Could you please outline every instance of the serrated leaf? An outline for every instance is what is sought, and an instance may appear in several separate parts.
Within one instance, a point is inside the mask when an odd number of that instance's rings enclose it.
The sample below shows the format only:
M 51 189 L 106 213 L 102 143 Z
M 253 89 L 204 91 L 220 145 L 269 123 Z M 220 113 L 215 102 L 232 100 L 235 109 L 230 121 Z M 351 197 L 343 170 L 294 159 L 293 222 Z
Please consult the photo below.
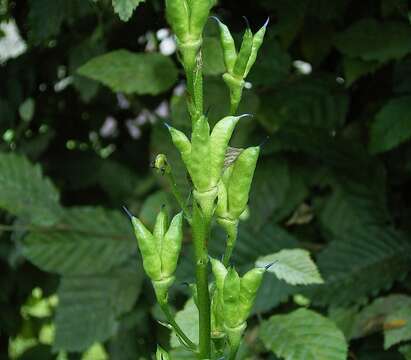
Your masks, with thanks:
M 198 310 L 195 304 L 193 299 L 189 299 L 185 305 L 183 310 L 179 311 L 176 315 L 175 319 L 176 321 L 184 332 L 189 338 L 189 339 L 195 343 L 198 343 L 198 337 L 199 339 L 198 332 Z M 173 348 L 177 348 L 181 345 L 177 337 L 173 331 L 170 343 Z
M 343 334 L 332 321 L 315 312 L 305 309 L 300 309 L 286 315 L 277 315 L 273 316 L 263 323 L 260 330 L 260 336 L 266 348 L 274 353 L 279 357 L 288 360 L 346 360 L 347 356 L 347 345 Z
M 322 284 L 324 282 L 315 264 L 312 260 L 308 251 L 301 249 L 292 249 L 290 250 L 281 250 L 280 252 L 262 257 L 257 260 L 256 266 L 261 267 L 274 263 L 267 271 L 275 274 L 279 279 L 283 280 L 292 285 Z
M 384 348 L 388 349 L 394 345 L 407 340 L 411 340 L 411 305 L 403 307 L 391 314 L 387 316 L 384 322 Z
M 169 89 L 177 81 L 177 70 L 175 65 L 171 59 L 158 53 L 133 53 L 127 50 L 116 50 L 94 58 L 78 69 L 79 74 L 100 82 L 109 87 L 116 92 L 123 92 L 127 94 L 136 93 L 140 95 L 157 95 Z
M 112 0 L 112 3 L 114 10 L 119 16 L 122 21 L 128 21 L 131 17 L 134 11 L 139 5 L 141 3 L 145 1 L 146 0 Z
M 25 157 L 14 154 L 0 154 L 0 208 L 4 209 L 15 215 L 20 217 L 36 225 L 47 226 L 55 224 L 60 218 L 62 214 L 62 209 L 59 203 L 59 195 L 55 187 L 48 178 L 44 177 L 39 166 L 31 164 Z
M 378 153 L 387 151 L 392 149 L 411 138 L 411 96 L 406 96 L 391 100 L 377 113 L 374 121 L 371 126 L 370 133 L 370 139 L 369 148 L 372 153 Z
M 367 18 L 363 18 L 352 25 L 342 33 L 336 36 L 335 45 L 344 54 L 354 57 L 359 57 L 366 61 L 373 61 L 386 62 L 390 60 L 401 58 L 411 51 L 411 43 L 409 40 L 411 36 L 411 28 L 408 24 L 401 22 L 390 21 L 378 23 L 375 19 Z
M 143 277 L 141 268 L 137 263 L 133 263 L 127 267 L 117 269 L 109 274 L 97 276 L 73 276 L 63 277 L 58 291 L 59 301 L 56 317 L 56 336 L 53 347 L 57 350 L 76 351 L 83 351 L 96 342 L 102 342 L 106 340 L 116 332 L 118 325 L 117 320 L 120 315 L 131 310 L 138 296 L 141 286 Z
M 46 271 L 72 275 L 87 274 L 102 274 L 119 265 L 136 253 L 137 249 L 128 219 L 120 212 L 90 207 L 75 207 L 67 210 L 62 222 L 47 231 L 33 231 L 24 239 L 23 250 L 24 256 L 40 268 Z
M 364 297 L 377 294 L 382 290 L 388 290 L 396 280 L 403 279 L 409 271 L 410 253 L 410 246 L 402 234 L 387 226 L 367 226 L 348 230 L 331 243 L 318 257 L 317 263 L 326 284 L 320 286 L 312 286 L 306 290 L 315 305 L 344 305 L 363 300 Z

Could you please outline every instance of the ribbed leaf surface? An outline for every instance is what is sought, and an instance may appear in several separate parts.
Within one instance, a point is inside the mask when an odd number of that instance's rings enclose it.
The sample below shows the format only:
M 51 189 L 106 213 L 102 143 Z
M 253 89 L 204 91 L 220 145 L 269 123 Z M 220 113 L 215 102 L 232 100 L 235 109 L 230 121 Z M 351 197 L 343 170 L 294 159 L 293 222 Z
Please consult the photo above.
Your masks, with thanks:
M 24 241 L 23 253 L 30 261 L 43 270 L 57 273 L 74 275 L 83 274 L 101 274 L 122 263 L 136 252 L 137 248 L 131 230 L 131 226 L 126 216 L 118 212 L 89 207 L 75 207 L 66 211 L 63 222 L 58 224 L 55 228 L 51 228 L 44 231 L 31 232 Z
M 57 222 L 62 214 L 62 210 L 59 204 L 59 195 L 56 189 L 49 179 L 44 177 L 39 166 L 31 164 L 25 157 L 14 154 L 0 154 L 0 207 L 8 211 L 14 215 L 21 217 L 34 224 L 44 226 L 48 226 Z
M 58 293 L 59 301 L 56 318 L 56 336 L 54 344 L 54 349 L 62 349 L 70 351 L 83 351 L 96 342 L 106 341 L 117 330 L 117 318 L 122 314 L 131 310 L 138 296 L 143 278 L 141 269 L 134 262 L 131 267 L 117 269 L 113 273 L 100 276 L 73 276 L 63 277 Z
M 267 271 L 274 273 L 279 279 L 283 280 L 292 285 L 298 285 L 319 284 L 323 283 L 321 276 L 315 264 L 310 257 L 310 253 L 308 251 L 301 249 L 293 249 L 289 250 L 281 250 L 280 252 L 262 257 L 257 260 L 256 266 L 263 267 L 273 263 L 273 264 Z
M 347 356 L 347 345 L 343 334 L 332 321 L 311 310 L 304 309 L 300 309 L 286 315 L 277 315 L 273 316 L 264 322 L 260 330 L 260 336 L 266 348 L 272 351 L 279 357 L 286 360 L 346 360 Z

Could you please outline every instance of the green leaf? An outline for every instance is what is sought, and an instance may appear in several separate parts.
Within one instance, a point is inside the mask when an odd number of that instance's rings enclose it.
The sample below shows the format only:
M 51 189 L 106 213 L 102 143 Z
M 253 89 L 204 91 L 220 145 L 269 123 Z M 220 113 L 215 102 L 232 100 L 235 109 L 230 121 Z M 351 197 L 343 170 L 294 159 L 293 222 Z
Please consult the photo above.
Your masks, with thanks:
M 411 360 L 411 345 L 409 344 L 398 347 L 400 348 L 399 349 L 399 352 L 404 356 L 405 360 Z
M 24 239 L 23 250 L 24 256 L 40 268 L 46 271 L 72 275 L 85 274 L 102 274 L 121 264 L 131 256 L 135 254 L 137 249 L 128 219 L 119 212 L 90 207 L 75 207 L 67 210 L 64 217 L 64 221 L 46 231 L 33 231 Z
M 409 40 L 411 36 L 411 28 L 408 24 L 401 22 L 390 21 L 379 23 L 374 19 L 368 18 L 364 18 L 355 23 L 342 33 L 336 36 L 335 44 L 339 51 L 351 57 L 357 58 L 358 57 L 366 61 L 373 61 L 386 62 L 395 59 L 400 59 L 411 51 L 411 43 Z
M 370 133 L 370 139 L 369 148 L 372 153 L 378 153 L 387 151 L 392 149 L 411 138 L 411 96 L 406 96 L 390 100 L 377 114 L 374 121 L 371 126 Z
M 53 349 L 71 351 L 83 351 L 96 342 L 102 342 L 106 340 L 116 332 L 118 325 L 117 319 L 121 315 L 131 310 L 139 294 L 143 277 L 142 269 L 134 262 L 129 266 L 116 269 L 109 274 L 98 276 L 73 276 L 63 277 L 58 291 L 59 301 L 55 322 L 56 326 L 56 336 Z
M 260 330 L 260 336 L 266 348 L 274 353 L 279 357 L 288 360 L 346 360 L 347 356 L 347 345 L 343 334 L 332 321 L 315 312 L 305 309 L 299 309 L 289 314 L 273 316 L 263 323 Z
M 348 56 L 344 57 L 342 62 L 343 66 L 344 72 L 345 85 L 348 87 L 352 85 L 356 81 L 362 77 L 366 75 L 373 74 L 377 69 L 381 67 L 381 63 L 377 61 L 365 61 L 359 58 L 354 58 Z
M 112 0 L 112 3 L 114 10 L 119 16 L 122 21 L 128 21 L 131 17 L 134 11 L 138 6 L 141 3 L 145 1 L 146 0 Z
M 407 340 L 411 340 L 411 305 L 408 305 L 387 316 L 384 323 L 384 348 L 388 349 L 394 345 Z
M 411 297 L 409 296 L 398 294 L 391 294 L 389 296 L 378 298 L 369 305 L 362 309 L 360 313 L 357 315 L 353 324 L 352 334 L 349 338 L 357 339 L 370 334 L 376 331 L 380 331 L 383 327 L 383 325 L 389 315 L 397 313 L 402 308 L 411 306 Z
M 136 93 L 140 95 L 157 95 L 169 89 L 177 81 L 177 70 L 175 65 L 171 59 L 158 53 L 133 53 L 127 50 L 117 50 L 94 58 L 78 69 L 79 74 L 100 82 L 109 87 L 115 92 L 123 92 L 127 94 Z
M 410 246 L 404 236 L 388 226 L 370 226 L 349 229 L 331 243 L 318 257 L 317 264 L 326 283 L 322 286 L 310 286 L 307 291 L 314 304 L 323 305 L 343 305 L 361 301 L 364 297 L 377 294 L 381 290 L 387 290 L 393 285 L 394 281 L 403 279 L 409 271 L 410 251 Z
M 225 67 L 223 55 L 223 51 L 219 39 L 215 37 L 205 37 L 203 40 L 202 50 L 203 54 L 203 71 L 205 75 L 217 75 L 221 74 L 225 72 Z
M 262 257 L 257 260 L 256 266 L 263 267 L 269 264 L 274 263 L 267 271 L 274 273 L 279 279 L 283 280 L 292 285 L 322 284 L 324 282 L 315 264 L 312 260 L 308 251 L 301 249 L 292 249 L 290 250 L 281 250 L 280 252 Z
M 193 299 L 191 298 L 186 303 L 183 310 L 179 311 L 176 315 L 175 319 L 176 321 L 184 332 L 189 338 L 189 339 L 195 343 L 198 343 L 198 310 L 195 304 Z M 171 338 L 171 346 L 175 348 L 179 347 L 181 345 L 177 337 L 173 331 Z
M 19 114 L 22 119 L 27 122 L 30 122 L 32 119 L 34 114 L 35 108 L 35 102 L 33 98 L 27 98 L 19 107 Z
M 346 116 L 348 109 L 348 98 L 343 87 L 337 84 L 334 77 L 327 76 L 315 77 L 302 76 L 276 87 L 275 91 L 269 92 L 262 97 L 262 104 L 258 119 L 267 130 L 271 132 L 283 127 L 288 127 L 292 125 L 305 126 L 312 128 L 317 128 L 324 129 L 328 131 L 335 131 L 342 127 L 345 122 Z
M 21 217 L 35 225 L 48 226 L 55 224 L 62 215 L 62 210 L 59 203 L 59 195 L 55 187 L 48 178 L 44 177 L 39 165 L 33 165 L 24 157 L 14 154 L 8 154 L 0 153 L 0 208 L 4 209 L 17 216 Z

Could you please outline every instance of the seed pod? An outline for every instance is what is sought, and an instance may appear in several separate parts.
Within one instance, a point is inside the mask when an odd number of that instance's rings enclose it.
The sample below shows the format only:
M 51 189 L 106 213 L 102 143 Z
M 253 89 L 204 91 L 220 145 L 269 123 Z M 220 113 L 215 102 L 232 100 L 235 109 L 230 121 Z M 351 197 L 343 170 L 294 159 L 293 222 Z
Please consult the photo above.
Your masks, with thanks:
M 259 50 L 262 45 L 266 31 L 269 22 L 269 18 L 261 29 L 254 35 L 253 40 L 252 49 L 247 65 L 244 75 L 244 78 L 247 77 L 250 71 L 256 60 L 257 56 Z
M 240 301 L 239 312 L 241 313 L 241 317 L 245 319 L 247 318 L 250 312 L 255 301 L 256 296 L 259 288 L 261 284 L 265 270 L 264 268 L 256 268 L 247 272 L 241 279 L 241 284 Z
M 220 39 L 223 50 L 224 60 L 226 68 L 228 73 L 233 73 L 235 64 L 237 59 L 237 52 L 234 40 L 227 26 L 221 22 L 218 18 L 214 17 L 218 24 L 220 32 Z
M 163 239 L 168 227 L 168 219 L 167 212 L 164 206 L 163 206 L 159 213 L 158 213 L 153 231 L 153 235 L 157 245 L 157 250 L 158 248 L 160 252 L 161 251 Z
M 221 177 L 225 158 L 229 142 L 231 138 L 235 127 L 239 120 L 248 114 L 240 116 L 229 116 L 224 118 L 218 122 L 214 127 L 211 134 L 210 139 L 210 151 L 211 156 L 210 163 L 210 170 L 209 175 L 212 181 L 212 186 L 216 186 L 218 181 Z
M 184 42 L 189 38 L 190 26 L 189 21 L 190 15 L 189 17 L 190 12 L 187 0 L 166 0 L 166 13 L 167 19 L 177 37 L 180 42 Z
M 225 278 L 224 283 L 223 293 L 224 311 L 224 322 L 226 326 L 232 328 L 236 327 L 245 321 L 239 317 L 239 299 L 241 288 L 241 283 L 240 278 L 238 274 L 234 268 L 230 268 Z
M 190 162 L 189 171 L 196 189 L 201 192 L 206 191 L 210 189 L 210 179 L 207 175 L 209 167 L 210 151 L 210 145 L 209 140 L 210 134 L 210 130 L 208 122 L 206 118 L 203 115 L 194 125 L 191 139 L 192 143 L 191 161 Z
M 183 221 L 183 213 L 181 212 L 174 216 L 168 229 L 164 236 L 161 250 L 162 270 L 162 274 L 166 277 L 171 276 L 175 273 L 181 249 L 183 237 L 183 231 L 182 227 Z
M 193 38 L 197 39 L 201 38 L 203 31 L 205 25 L 208 19 L 210 10 L 213 5 L 213 2 L 209 0 L 190 0 L 190 33 Z
M 161 260 L 160 255 L 157 248 L 157 243 L 150 231 L 148 230 L 138 218 L 132 216 L 132 222 L 140 251 L 142 256 L 144 269 L 148 276 L 153 280 L 161 280 Z
M 243 80 L 247 66 L 252 51 L 253 43 L 253 35 L 250 29 L 248 27 L 244 33 L 242 45 L 238 55 L 235 63 L 234 68 L 233 74 Z
M 228 196 L 229 212 L 234 219 L 238 219 L 245 209 L 248 201 L 250 189 L 259 154 L 260 148 L 258 147 L 251 147 L 242 152 L 235 162 L 228 186 Z

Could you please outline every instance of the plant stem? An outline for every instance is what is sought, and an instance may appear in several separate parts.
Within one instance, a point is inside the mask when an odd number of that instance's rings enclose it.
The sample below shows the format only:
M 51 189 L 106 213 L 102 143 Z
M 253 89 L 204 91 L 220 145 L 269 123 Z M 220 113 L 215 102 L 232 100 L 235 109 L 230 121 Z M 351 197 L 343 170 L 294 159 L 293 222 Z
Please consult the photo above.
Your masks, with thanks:
M 182 210 L 183 210 L 184 215 L 188 223 L 191 224 L 191 215 L 183 198 L 179 190 L 173 174 L 171 170 L 165 173 L 169 182 L 170 183 L 172 192 Z
M 208 283 L 208 255 L 207 246 L 210 230 L 210 219 L 205 219 L 196 202 L 194 202 L 193 207 L 192 229 L 193 235 L 193 239 L 195 250 L 196 270 L 197 298 L 199 314 L 199 359 L 210 359 L 211 349 L 211 327 L 210 304 L 210 299 Z
M 162 303 L 164 304 L 160 304 L 160 306 L 166 317 L 168 321 L 173 328 L 176 333 L 186 344 L 193 352 L 197 351 L 197 346 L 190 340 L 177 323 L 174 318 L 169 308 L 167 303 Z

